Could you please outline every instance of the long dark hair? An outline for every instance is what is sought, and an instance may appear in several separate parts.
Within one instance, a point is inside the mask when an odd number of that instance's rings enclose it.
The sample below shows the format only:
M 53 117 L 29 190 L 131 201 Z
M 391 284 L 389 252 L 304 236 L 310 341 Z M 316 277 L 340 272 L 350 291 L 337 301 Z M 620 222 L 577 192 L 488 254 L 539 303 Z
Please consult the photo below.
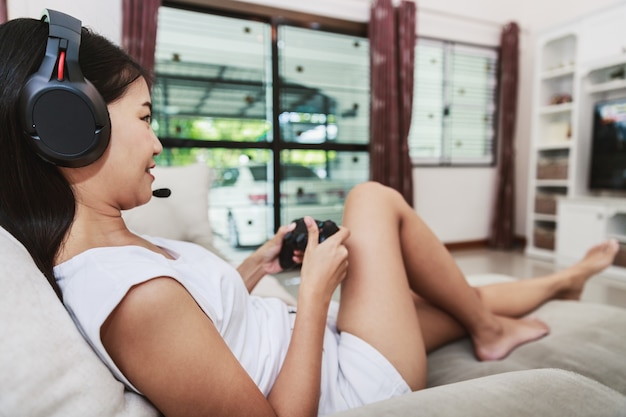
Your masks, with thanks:
M 21 123 L 19 100 L 21 89 L 30 75 L 37 71 L 43 58 L 48 36 L 48 24 L 35 19 L 15 19 L 0 25 L 0 224 L 24 245 L 57 294 L 61 299 L 61 294 L 54 277 L 53 269 L 56 257 L 74 218 L 76 201 L 69 183 L 56 167 L 37 156 L 29 144 Z M 131 83 L 142 76 L 149 82 L 149 74 L 119 48 L 103 37 L 83 27 L 79 58 L 80 65 L 85 78 L 92 82 L 107 104 L 121 98 Z

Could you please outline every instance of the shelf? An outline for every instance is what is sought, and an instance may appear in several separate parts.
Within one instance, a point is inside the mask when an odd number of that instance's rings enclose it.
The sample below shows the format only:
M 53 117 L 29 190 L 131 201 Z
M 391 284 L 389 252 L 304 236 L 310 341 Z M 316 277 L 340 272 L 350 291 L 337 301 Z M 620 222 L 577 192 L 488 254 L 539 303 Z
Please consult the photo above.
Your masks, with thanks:
M 575 65 L 568 65 L 563 67 L 547 70 L 545 70 L 541 75 L 541 80 L 550 80 L 556 78 L 573 75 L 575 71 Z
M 535 221 L 543 221 L 556 222 L 557 218 L 557 216 L 548 214 L 534 213 L 533 216 Z
M 549 142 L 543 143 L 538 144 L 536 148 L 539 151 L 562 150 L 566 150 L 571 149 L 572 145 L 572 140 L 568 140 L 568 141 Z
M 550 105 L 544 106 L 539 109 L 539 113 L 545 115 L 560 113 L 572 111 L 573 107 L 573 102 L 568 102 L 570 103 L 566 103 L 554 105 Z
M 539 187 L 567 187 L 570 181 L 566 180 L 559 180 L 541 179 L 537 179 L 536 182 L 536 186 Z
M 621 243 L 626 243 L 626 235 L 622 234 L 608 233 L 607 236 L 607 238 L 613 238 L 620 242 Z
M 613 80 L 601 83 L 592 84 L 587 86 L 586 91 L 590 94 L 606 92 L 626 88 L 626 80 L 622 79 Z

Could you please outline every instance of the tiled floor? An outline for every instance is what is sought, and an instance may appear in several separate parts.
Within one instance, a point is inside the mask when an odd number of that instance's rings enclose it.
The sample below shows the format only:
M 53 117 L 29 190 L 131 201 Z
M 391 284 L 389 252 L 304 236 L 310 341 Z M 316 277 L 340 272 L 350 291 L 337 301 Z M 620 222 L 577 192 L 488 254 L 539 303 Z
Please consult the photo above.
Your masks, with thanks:
M 452 254 L 460 268 L 466 275 L 483 274 L 502 274 L 522 279 L 536 277 L 548 274 L 556 270 L 557 266 L 552 262 L 537 259 L 526 256 L 522 251 L 495 251 L 486 249 L 456 250 Z M 620 277 L 605 273 L 594 277 L 588 282 L 582 297 L 583 301 L 609 304 L 626 308 L 626 276 Z M 291 294 L 296 295 L 299 282 L 299 271 L 285 272 L 276 276 Z M 245 258 L 252 251 L 233 251 L 223 243 L 216 242 L 216 246 L 227 256 L 237 263 Z

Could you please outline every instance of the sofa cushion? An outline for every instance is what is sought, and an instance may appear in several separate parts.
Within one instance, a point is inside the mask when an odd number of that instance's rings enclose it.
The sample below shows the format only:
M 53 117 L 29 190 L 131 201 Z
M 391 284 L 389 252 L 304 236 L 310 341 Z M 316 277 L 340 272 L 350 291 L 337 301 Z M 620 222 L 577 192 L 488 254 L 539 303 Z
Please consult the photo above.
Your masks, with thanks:
M 211 177 L 209 168 L 204 163 L 185 166 L 167 167 L 156 166 L 152 171 L 155 177 L 153 188 L 168 188 L 173 192 L 169 198 L 152 198 L 149 203 L 124 212 L 123 217 L 128 227 L 137 233 L 197 243 L 212 249 L 212 233 L 208 218 L 209 192 Z
M 69 316 L 44 277 L 36 267 L 26 249 L 6 231 L 0 227 L 0 288 L 2 288 L 0 306 L 0 412 L 2 416 L 20 417 L 57 416 L 61 417 L 108 416 L 130 416 L 145 417 L 158 415 L 155 409 L 139 396 L 124 390 L 124 386 L 116 380 L 95 354 L 79 333 Z
M 551 328 L 550 334 L 540 340 L 520 346 L 505 359 L 498 361 L 479 362 L 475 359 L 470 341 L 467 338 L 445 346 L 430 354 L 428 358 L 428 386 L 437 386 L 503 372 L 536 368 L 558 368 L 579 373 L 602 383 L 626 395 L 626 309 L 605 305 L 574 301 L 550 301 L 535 311 L 532 315 L 546 322 Z
M 465 415 L 487 417 L 565 416 L 572 417 L 616 417 L 625 415 L 626 405 L 626 397 L 590 379 L 568 371 L 553 369 L 540 369 L 505 373 L 423 390 L 389 400 L 382 401 L 334 415 L 333 417 L 406 417 L 410 416 L 453 417 Z

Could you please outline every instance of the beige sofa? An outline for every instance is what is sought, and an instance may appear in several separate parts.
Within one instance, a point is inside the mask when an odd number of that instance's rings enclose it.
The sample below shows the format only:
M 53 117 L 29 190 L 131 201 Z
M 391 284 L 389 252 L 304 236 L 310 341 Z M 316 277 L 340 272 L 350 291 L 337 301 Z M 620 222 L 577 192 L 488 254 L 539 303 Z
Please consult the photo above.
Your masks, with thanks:
M 337 414 L 345 417 L 426 415 L 431 416 L 626 416 L 626 310 L 602 305 L 561 301 L 547 303 L 535 313 L 552 327 L 552 333 L 540 341 L 522 346 L 504 360 L 496 362 L 476 362 L 468 340 L 460 340 L 429 355 L 429 389 Z M 158 412 L 143 398 L 125 390 L 90 349 L 21 244 L 0 227 L 0 280 L 2 291 L 0 306 L 0 417 L 73 416 L 158 416 Z M 202 220 L 194 220 L 193 209 L 202 219 L 206 217 L 206 191 L 210 182 L 205 168 L 191 167 L 186 169 L 170 169 L 157 173 L 158 186 L 170 186 L 178 199 L 153 201 L 137 219 L 134 212 L 125 214 L 130 224 L 141 232 L 159 232 L 160 227 L 171 228 L 160 233 L 210 245 L 210 232 Z M 260 292 L 289 299 L 289 295 L 269 276 L 261 286 Z M 166 222 L 147 221 L 152 214 L 162 216 L 168 212 Z M 496 276 L 484 276 L 483 280 L 503 279 Z M 193 184 L 186 192 L 181 184 Z

